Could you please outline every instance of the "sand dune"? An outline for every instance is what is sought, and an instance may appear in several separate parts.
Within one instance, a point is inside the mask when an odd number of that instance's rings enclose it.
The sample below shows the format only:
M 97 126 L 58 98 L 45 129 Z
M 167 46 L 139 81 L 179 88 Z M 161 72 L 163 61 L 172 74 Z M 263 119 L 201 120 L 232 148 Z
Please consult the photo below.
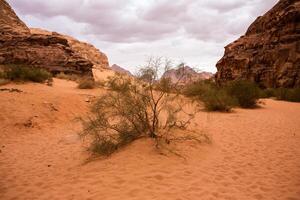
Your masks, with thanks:
M 16 88 L 22 90 L 22 93 L 4 91 L 0 92 L 0 199 L 11 199 L 30 200 L 39 199 L 75 200 L 90 199 L 113 200 L 128 199 L 187 200 L 212 200 L 216 199 L 237 200 L 251 199 L 284 200 L 296 200 L 300 198 L 300 104 L 269 100 L 264 100 L 265 104 L 262 108 L 251 110 L 237 109 L 230 114 L 200 112 L 195 120 L 198 124 L 197 129 L 212 136 L 214 142 L 210 145 L 200 145 L 186 142 L 177 146 L 186 159 L 182 159 L 174 155 L 161 155 L 154 147 L 151 140 L 141 140 L 118 152 L 109 158 L 86 163 L 88 156 L 84 144 L 78 137 L 76 133 L 81 129 L 80 124 L 73 118 L 84 115 L 88 111 L 89 99 L 106 91 L 101 89 L 91 90 L 78 90 L 75 83 L 56 79 L 53 87 L 39 84 L 11 85 L 2 86 L 1 88 Z

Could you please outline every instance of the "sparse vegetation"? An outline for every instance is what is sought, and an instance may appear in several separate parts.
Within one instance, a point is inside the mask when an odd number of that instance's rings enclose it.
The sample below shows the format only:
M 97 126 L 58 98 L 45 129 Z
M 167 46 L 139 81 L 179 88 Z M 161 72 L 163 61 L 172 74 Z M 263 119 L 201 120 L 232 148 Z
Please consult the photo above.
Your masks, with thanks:
M 52 74 L 47 71 L 43 69 L 34 67 L 31 67 L 23 65 L 5 65 L 7 66 L 3 66 L 2 71 L 0 75 L 1 76 L 0 78 L 12 81 L 29 81 L 41 83 L 47 81 L 52 81 Z
M 110 90 L 118 92 L 125 92 L 129 90 L 131 86 L 132 82 L 132 80 L 130 78 L 123 75 L 117 72 L 115 76 L 110 76 L 107 81 L 107 85 Z
M 94 82 L 96 81 L 91 77 L 86 76 L 82 76 L 75 74 L 68 74 L 61 72 L 59 74 L 55 75 L 56 78 L 61 79 L 67 80 L 69 81 L 73 81 L 77 83 L 78 83 L 78 88 L 81 89 L 92 89 L 97 87 L 101 87 L 105 86 L 105 82 L 101 81 Z
M 206 110 L 211 111 L 216 111 L 229 112 L 233 107 L 238 106 L 245 108 L 252 108 L 256 106 L 257 101 L 262 94 L 260 90 L 256 84 L 248 81 L 242 81 L 242 80 L 230 82 L 225 86 L 218 86 L 213 82 L 209 80 L 204 81 L 199 81 L 191 84 L 187 86 L 184 90 L 184 94 L 187 96 L 193 97 L 203 102 Z
M 183 90 L 183 94 L 189 97 L 193 97 L 202 95 L 207 91 L 214 87 L 215 88 L 217 87 L 214 83 L 206 80 L 200 80 L 196 82 L 194 82 L 185 86 Z
M 96 85 L 95 81 L 91 78 L 85 78 L 83 79 L 79 82 L 78 87 L 80 89 L 92 89 L 96 87 Z
M 277 100 L 281 100 L 293 102 L 300 102 L 300 88 L 270 88 L 262 90 L 261 91 L 260 98 L 268 98 L 273 97 L 277 99 Z
M 0 86 L 8 84 L 10 81 L 9 80 L 0 78 Z M 1 74 L 0 76 L 1 78 Z
M 105 87 L 106 85 L 106 81 L 102 80 L 99 80 L 95 82 L 96 87 Z
M 160 69 L 167 69 L 170 64 L 169 60 L 164 62 L 160 59 L 151 59 L 145 68 L 141 68 L 138 80 L 130 79 L 120 75 L 111 78 L 108 82 L 108 86 L 112 91 L 99 98 L 92 108 L 92 115 L 87 119 L 83 121 L 84 128 L 81 134 L 84 137 L 88 137 L 92 139 L 90 150 L 95 154 L 108 156 L 117 150 L 140 138 L 147 137 L 155 140 L 157 149 L 165 144 L 169 144 L 173 141 L 180 139 L 191 140 L 197 140 L 197 136 L 192 134 L 188 136 L 181 137 L 177 137 L 173 134 L 175 130 L 186 130 L 197 111 L 193 113 L 188 113 L 183 110 L 181 99 L 179 93 L 168 93 L 169 89 L 175 87 L 175 85 L 170 85 L 164 81 L 158 81 Z M 202 137 L 207 139 L 209 137 Z
M 191 84 L 187 86 L 184 90 L 184 94 L 187 96 L 193 97 L 203 102 L 204 104 L 205 109 L 209 111 L 214 111 L 229 112 L 236 104 L 236 99 L 228 94 L 226 90 L 223 88 L 218 87 L 216 84 L 211 81 L 207 80 L 203 81 L 199 81 Z
M 67 74 L 63 72 L 58 73 L 60 74 L 55 75 L 56 78 L 61 79 L 72 81 L 79 82 L 81 79 L 79 75 L 73 74 Z
M 212 88 L 211 89 L 206 91 L 203 96 L 200 97 L 200 98 L 203 102 L 206 109 L 206 110 L 211 111 L 217 111 L 226 112 L 230 112 L 232 108 L 236 105 L 236 99 L 228 95 L 226 91 L 224 89 L 220 89 Z
M 294 102 L 300 102 L 300 88 L 289 89 L 285 88 L 279 88 L 275 90 L 275 95 L 278 100 L 282 100 Z
M 254 83 L 249 81 L 243 80 L 237 80 L 229 83 L 226 88 L 228 92 L 228 94 L 237 99 L 238 105 L 242 107 L 243 108 L 254 108 L 257 104 L 258 98 L 259 100 L 260 94 L 259 87 Z
M 276 95 L 276 89 L 272 88 L 267 88 L 265 89 L 261 89 L 260 92 L 260 98 L 268 98 L 275 97 Z

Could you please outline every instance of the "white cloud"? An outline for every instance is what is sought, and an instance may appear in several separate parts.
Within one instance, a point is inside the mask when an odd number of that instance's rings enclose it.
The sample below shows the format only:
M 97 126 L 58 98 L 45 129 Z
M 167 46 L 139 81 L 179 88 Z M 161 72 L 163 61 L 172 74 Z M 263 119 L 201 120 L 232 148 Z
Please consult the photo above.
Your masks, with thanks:
M 152 55 L 166 56 L 178 61 L 184 60 L 187 64 L 209 71 L 216 71 L 215 64 L 223 56 L 223 47 L 233 40 L 245 33 L 247 28 L 256 17 L 263 14 L 275 4 L 278 0 L 179 0 L 175 1 L 171 0 L 55 0 L 48 1 L 42 0 L 8 0 L 22 20 L 24 20 L 28 26 L 42 28 L 71 35 L 77 38 L 91 43 L 107 54 L 112 64 L 117 63 L 118 65 L 127 67 L 132 71 L 139 65 L 143 64 L 147 56 Z

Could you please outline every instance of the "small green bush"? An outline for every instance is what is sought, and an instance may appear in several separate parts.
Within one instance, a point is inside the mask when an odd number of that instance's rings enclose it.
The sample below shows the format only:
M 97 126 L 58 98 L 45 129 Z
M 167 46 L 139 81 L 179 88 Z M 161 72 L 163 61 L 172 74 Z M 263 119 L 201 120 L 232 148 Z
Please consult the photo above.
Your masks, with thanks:
M 6 66 L 5 66 L 1 75 L 3 79 L 4 78 L 13 81 L 29 81 L 41 83 L 47 81 L 52 80 L 52 74 L 45 70 L 40 68 L 32 67 L 21 65 L 8 65 Z
M 204 80 L 204 81 L 201 80 L 187 85 L 183 90 L 183 94 L 186 96 L 192 97 L 195 96 L 200 96 L 204 94 L 207 91 L 211 89 L 217 89 L 217 86 L 212 82 L 208 80 Z
M 276 89 L 272 88 L 268 88 L 266 89 L 261 89 L 260 92 L 260 98 L 266 98 L 275 97 L 276 95 Z
M 287 88 L 267 88 L 269 89 L 261 90 L 260 94 L 260 98 L 267 98 L 274 97 L 278 100 L 288 101 L 293 102 L 300 102 L 300 88 L 293 88 L 295 89 L 289 88 L 291 89 Z
M 8 84 L 10 81 L 11 80 L 8 80 L 5 72 L 4 71 L 4 70 L 2 66 L 0 66 L 0 86 Z
M 236 80 L 238 81 L 234 81 L 228 84 L 226 88 L 228 92 L 228 94 L 237 99 L 238 104 L 243 108 L 251 108 L 255 107 L 260 96 L 260 91 L 258 86 L 254 83 L 249 81 L 243 80 Z
M 91 89 L 95 88 L 96 85 L 94 80 L 90 78 L 85 78 L 87 79 L 83 79 L 79 82 L 78 87 L 80 89 Z
M 0 78 L 0 86 L 8 84 L 10 81 L 9 80 Z
M 211 89 L 207 91 L 200 97 L 203 102 L 206 109 L 206 110 L 210 111 L 214 111 L 229 112 L 236 104 L 236 100 L 227 94 L 227 92 L 223 89 L 217 89 L 211 88 Z
M 204 106 L 206 110 L 210 111 L 214 111 L 229 112 L 237 103 L 236 104 L 236 99 L 228 95 L 227 91 L 223 88 L 218 87 L 216 84 L 210 81 L 200 81 L 196 82 L 186 86 L 183 93 L 187 96 L 191 97 L 195 97 L 204 103 Z
M 5 72 L 1 71 L 0 72 L 0 77 L 1 79 L 5 79 L 6 77 L 6 76 Z
M 282 100 L 294 102 L 300 102 L 300 88 L 289 89 L 287 88 L 279 88 L 277 89 L 276 89 L 275 93 L 276 97 L 278 100 Z

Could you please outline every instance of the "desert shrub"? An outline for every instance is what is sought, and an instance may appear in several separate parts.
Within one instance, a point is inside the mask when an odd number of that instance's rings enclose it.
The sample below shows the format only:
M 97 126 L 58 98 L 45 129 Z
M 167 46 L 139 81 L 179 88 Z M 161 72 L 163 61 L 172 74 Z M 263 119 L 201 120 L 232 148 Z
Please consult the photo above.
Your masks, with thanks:
M 294 102 L 300 102 L 300 88 L 295 88 L 291 89 L 285 88 L 278 88 L 277 90 L 276 88 L 275 95 L 278 100 L 282 100 Z
M 84 123 L 84 129 L 82 135 L 87 137 L 87 135 L 92 137 L 92 143 L 91 148 L 93 152 L 102 155 L 109 155 L 118 149 L 133 141 L 146 132 L 147 130 L 146 126 L 147 122 L 146 118 L 143 113 L 146 109 L 146 105 L 141 103 L 141 99 L 133 99 L 138 96 L 132 94 L 128 92 L 110 92 L 102 97 L 93 105 L 92 112 L 94 115 L 90 117 L 88 121 Z
M 107 81 L 107 84 L 108 88 L 114 91 L 119 92 L 124 92 L 129 90 L 131 86 L 132 82 L 130 78 L 122 74 L 118 73 L 114 76 L 110 76 Z
M 288 100 L 294 102 L 300 102 L 300 88 L 293 88 L 295 89 L 290 89 L 288 93 Z
M 81 89 L 91 89 L 95 88 L 96 85 L 94 80 L 91 78 L 85 78 L 81 80 L 80 81 L 78 85 L 78 88 Z
M 106 81 L 102 80 L 99 80 L 95 82 L 96 87 L 105 87 L 106 85 Z
M 176 129 L 185 130 L 194 117 L 195 113 L 190 113 L 183 111 L 182 103 L 178 103 L 180 98 L 178 94 L 171 93 L 166 92 L 173 86 L 165 85 L 169 82 L 162 82 L 158 81 L 158 74 L 160 71 L 161 63 L 156 61 L 149 61 L 148 65 L 140 71 L 139 78 L 135 80 L 118 75 L 111 78 L 108 82 L 109 87 L 112 91 L 99 98 L 92 107 L 91 114 L 87 119 L 82 119 L 83 125 L 83 129 L 81 136 L 91 138 L 92 143 L 90 148 L 92 152 L 101 155 L 109 155 L 121 148 L 140 138 L 145 137 L 151 138 L 156 141 L 156 147 L 160 147 L 163 142 L 169 144 L 172 139 L 172 132 Z M 186 139 L 191 139 L 196 137 L 186 137 Z M 181 118 L 178 118 L 179 113 Z
M 276 95 L 276 89 L 272 88 L 268 88 L 264 89 L 261 89 L 260 92 L 260 96 L 259 94 L 260 98 L 266 98 L 275 97 Z
M 207 91 L 213 88 L 216 89 L 214 88 L 218 87 L 211 82 L 206 80 L 200 80 L 196 82 L 194 82 L 185 86 L 183 90 L 183 94 L 190 97 L 196 96 L 200 96 L 204 94 Z
M 243 80 L 236 80 L 238 81 L 233 81 L 227 85 L 227 88 L 228 94 L 237 99 L 238 104 L 243 108 L 251 108 L 255 107 L 259 98 L 260 94 L 258 86 L 254 83 L 249 81 Z
M 223 89 L 210 88 L 201 95 L 200 98 L 203 102 L 206 109 L 206 110 L 210 111 L 214 111 L 229 112 L 235 105 L 236 107 L 236 99 L 231 96 L 229 96 L 227 92 Z
M 9 80 L 0 78 L 0 86 L 8 84 L 10 81 Z
M 118 145 L 109 140 L 100 140 L 98 141 L 94 141 L 91 145 L 90 149 L 94 154 L 103 155 L 101 156 L 106 156 L 110 155 L 118 149 Z
M 6 75 L 4 71 L 2 71 L 1 67 L 0 70 L 0 77 L 1 79 L 5 79 L 6 77 Z
M 78 83 L 78 88 L 83 89 L 92 89 L 96 87 L 101 87 L 105 86 L 105 82 L 103 81 L 97 81 L 96 83 L 92 77 L 82 76 L 81 76 L 77 74 L 67 74 L 63 72 L 61 72 L 55 75 L 55 77 L 59 79 L 65 79 L 63 80 L 73 81 Z
M 0 86 L 8 84 L 10 81 L 11 80 L 8 80 L 5 72 L 4 71 L 2 66 L 0 66 Z
M 40 68 L 32 67 L 21 65 L 8 65 L 6 66 L 5 66 L 1 76 L 2 76 L 6 79 L 13 81 L 29 81 L 41 83 L 47 81 L 52 80 L 52 74 L 45 70 Z
M 267 88 L 269 89 L 262 90 L 260 96 L 261 98 L 265 98 L 274 97 L 279 100 L 289 101 L 294 102 L 300 102 L 300 88 Z
M 166 92 L 167 93 L 176 92 L 177 87 L 176 89 L 175 85 L 172 85 L 171 79 L 169 78 L 162 77 L 158 82 L 154 84 L 154 89 L 158 91 Z
M 205 109 L 209 111 L 214 111 L 229 112 L 236 104 L 236 99 L 229 95 L 225 89 L 217 86 L 216 84 L 211 81 L 207 80 L 203 81 L 198 81 L 194 83 L 190 84 L 186 86 L 183 93 L 187 96 L 191 97 L 195 97 L 198 100 L 202 101 L 204 104 Z
M 277 88 L 275 94 L 276 94 L 276 98 L 279 100 L 286 100 L 288 97 L 287 93 L 288 95 L 288 89 L 286 88 Z
M 78 76 L 80 75 L 72 74 L 67 74 L 63 72 L 61 72 L 55 75 L 55 77 L 59 79 L 62 79 L 72 81 L 78 82 L 82 79 Z

